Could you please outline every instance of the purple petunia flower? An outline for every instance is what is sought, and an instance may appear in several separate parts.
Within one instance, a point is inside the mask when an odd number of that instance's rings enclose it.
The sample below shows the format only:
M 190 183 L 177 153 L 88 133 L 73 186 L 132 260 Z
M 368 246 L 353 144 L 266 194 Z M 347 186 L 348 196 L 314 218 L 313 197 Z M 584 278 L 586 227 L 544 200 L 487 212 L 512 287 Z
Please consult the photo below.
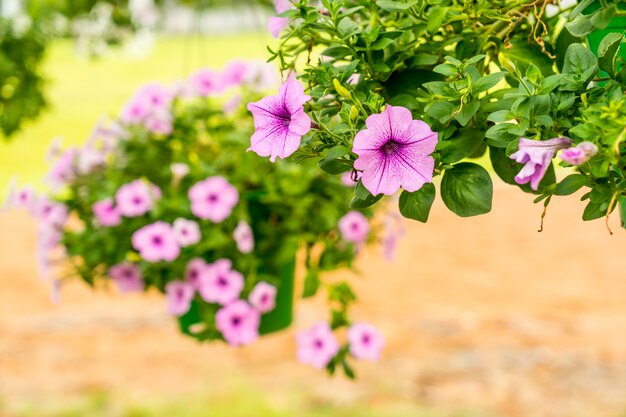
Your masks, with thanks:
M 303 104 L 312 98 L 305 94 L 302 84 L 296 80 L 292 72 L 286 83 L 281 86 L 277 95 L 265 97 L 257 102 L 249 103 L 247 107 L 254 117 L 255 131 L 251 138 L 251 145 L 248 149 L 263 157 L 270 156 L 270 161 L 274 162 L 276 157 L 285 158 L 297 150 L 300 144 L 302 136 L 308 133 L 311 127 L 311 120 L 304 110 Z
M 218 176 L 213 176 L 197 183 L 190 189 L 188 195 L 191 202 L 191 210 L 194 215 L 202 219 L 207 219 L 215 223 L 220 223 L 229 216 L 239 200 L 239 194 L 236 188 L 231 185 L 224 177 Z
M 355 211 L 350 211 L 339 220 L 338 226 L 344 240 L 352 243 L 359 244 L 359 245 L 365 242 L 369 233 L 370 227 L 368 220 L 362 213 Z
M 301 332 L 296 336 L 297 346 L 297 356 L 299 361 L 305 364 L 309 364 L 315 368 L 319 369 L 323 368 L 336 356 L 340 349 L 340 345 L 336 337 L 327 323 L 318 323 L 309 329 Z
M 199 242 L 201 238 L 201 234 L 199 226 L 197 222 L 189 220 L 183 218 L 179 218 L 174 221 L 173 226 L 173 230 L 178 243 L 182 247 L 184 247 L 195 244 Z
M 69 209 L 63 204 L 50 201 L 47 197 L 42 197 L 37 202 L 34 212 L 35 217 L 40 221 L 43 226 L 49 227 L 55 229 L 62 227 L 66 222 L 69 216 Z
M 243 300 L 237 300 L 218 310 L 216 317 L 216 327 L 222 334 L 227 343 L 233 346 L 247 345 L 255 341 L 258 337 L 258 331 L 260 323 L 260 313 L 254 309 Z
M 242 274 L 232 269 L 232 262 L 228 259 L 221 259 L 212 264 L 209 264 L 205 274 L 201 276 L 199 284 L 199 292 L 201 297 L 206 301 L 210 303 L 217 303 L 225 305 L 237 299 L 244 287 L 244 278 Z
M 272 311 L 275 307 L 277 291 L 276 287 L 272 285 L 265 282 L 259 282 L 254 288 L 251 292 L 249 296 L 249 302 L 255 309 L 261 313 L 266 313 Z
M 25 186 L 16 190 L 14 180 L 9 185 L 9 189 L 7 197 L 3 208 L 6 209 L 10 208 L 21 209 L 26 209 L 32 213 L 35 211 L 37 201 L 35 192 L 32 186 Z
M 254 241 L 253 232 L 249 224 L 244 221 L 240 221 L 235 229 L 233 233 L 233 237 L 236 243 L 238 249 L 241 253 L 248 254 L 254 250 Z
M 135 95 L 134 100 L 144 103 L 149 109 L 165 109 L 169 107 L 174 97 L 174 93 L 164 86 L 157 83 L 149 83 L 140 88 Z
M 194 93 L 199 96 L 204 97 L 220 94 L 224 91 L 225 85 L 223 75 L 217 72 L 207 69 L 201 69 L 191 76 L 189 82 Z
M 93 204 L 92 210 L 97 221 L 99 225 L 108 227 L 112 226 L 116 226 L 120 224 L 121 220 L 121 215 L 117 209 L 114 205 L 113 199 L 109 198 L 100 201 Z
M 425 122 L 418 120 L 413 120 L 411 112 L 403 107 L 388 105 L 382 113 L 371 115 L 366 119 L 366 128 L 356 134 L 352 151 L 358 155 L 353 167 L 363 172 L 361 180 L 366 189 L 374 195 L 383 194 L 390 195 L 395 193 L 401 187 L 410 192 L 418 191 L 425 183 L 431 182 L 434 166 L 434 159 L 429 155 L 434 151 L 437 144 L 437 133 L 433 132 Z
M 289 18 L 284 17 L 272 16 L 268 22 L 268 29 L 274 38 L 278 38 L 281 32 L 289 23 Z M 288 10 L 294 6 L 289 0 L 275 0 L 275 10 L 278 15 Z
M 145 226 L 133 233 L 132 238 L 132 245 L 139 253 L 142 258 L 149 262 L 167 261 L 171 262 L 177 258 L 180 252 L 180 248 L 173 230 L 170 225 L 161 221 L 158 221 L 149 225 Z
M 189 261 L 186 267 L 185 276 L 186 281 L 190 283 L 194 288 L 194 289 L 199 290 L 202 282 L 208 280 L 207 274 L 209 269 L 209 265 L 201 258 L 194 258 Z
M 136 264 L 128 263 L 121 263 L 113 266 L 109 269 L 108 274 L 111 279 L 116 285 L 119 291 L 123 293 L 135 292 L 139 292 L 143 290 L 143 282 L 140 270 Z
M 530 182 L 530 186 L 533 190 L 537 190 L 538 186 L 548 169 L 555 155 L 558 150 L 570 147 L 571 143 L 571 139 L 564 137 L 560 137 L 542 141 L 520 138 L 518 150 L 509 157 L 519 163 L 525 164 L 521 171 L 515 177 L 515 182 L 521 185 Z
M 591 142 L 586 141 L 582 142 L 574 147 L 569 148 L 562 151 L 560 157 L 563 161 L 571 165 L 577 166 L 584 163 L 598 152 L 598 147 Z
M 366 323 L 358 323 L 352 325 L 347 332 L 347 338 L 349 342 L 350 353 L 354 358 L 373 361 L 377 361 L 384 346 L 385 342 L 382 336 L 378 330 L 372 326 Z
M 62 152 L 48 173 L 47 179 L 53 188 L 57 188 L 71 181 L 75 176 L 75 162 L 78 155 L 78 149 L 74 147 L 71 147 Z
M 166 285 L 166 294 L 169 313 L 175 316 L 181 316 L 189 311 L 194 295 L 194 290 L 191 284 L 180 281 L 172 281 Z
M 119 211 L 123 216 L 130 217 L 134 217 L 143 215 L 151 210 L 160 196 L 160 191 L 156 186 L 147 183 L 141 180 L 136 180 L 120 187 L 116 194 L 116 205 Z

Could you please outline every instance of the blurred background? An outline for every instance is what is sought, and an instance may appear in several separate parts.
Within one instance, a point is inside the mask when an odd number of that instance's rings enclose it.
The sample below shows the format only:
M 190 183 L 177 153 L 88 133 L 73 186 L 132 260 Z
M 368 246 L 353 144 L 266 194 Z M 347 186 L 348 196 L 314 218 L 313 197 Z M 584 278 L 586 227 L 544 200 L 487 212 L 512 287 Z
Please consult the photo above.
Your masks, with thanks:
M 180 335 L 158 295 L 121 295 L 115 292 L 94 293 L 77 281 L 63 287 L 61 304 L 52 304 L 48 288 L 38 278 L 35 257 L 36 223 L 25 212 L 0 213 L 0 417 L 138 416 L 305 416 L 416 416 L 626 416 L 626 278 L 624 272 L 626 232 L 619 228 L 617 215 L 611 221 L 615 234 L 611 237 L 601 221 L 582 224 L 580 196 L 563 197 L 550 204 L 543 233 L 537 233 L 542 208 L 516 189 L 496 181 L 493 212 L 485 217 L 458 219 L 437 202 L 426 225 L 408 221 L 394 261 L 385 261 L 378 246 L 364 251 L 357 265 L 359 273 L 339 272 L 336 276 L 351 279 L 360 298 L 353 318 L 372 322 L 383 331 L 388 343 L 380 363 L 357 365 L 357 381 L 333 378 L 299 364 L 295 358 L 294 332 L 319 320 L 323 299 L 299 303 L 293 328 L 238 350 L 219 344 L 201 344 Z M 4 196 L 11 178 L 40 187 L 46 169 L 45 154 L 53 139 L 59 137 L 64 145 L 83 144 L 102 115 L 114 114 L 139 86 L 151 81 L 173 83 L 202 66 L 220 68 L 233 58 L 262 59 L 275 40 L 266 32 L 267 18 L 274 13 L 271 2 L 229 1 L 178 2 L 173 0 L 124 2 L 1 0 L 0 65 L 0 195 Z

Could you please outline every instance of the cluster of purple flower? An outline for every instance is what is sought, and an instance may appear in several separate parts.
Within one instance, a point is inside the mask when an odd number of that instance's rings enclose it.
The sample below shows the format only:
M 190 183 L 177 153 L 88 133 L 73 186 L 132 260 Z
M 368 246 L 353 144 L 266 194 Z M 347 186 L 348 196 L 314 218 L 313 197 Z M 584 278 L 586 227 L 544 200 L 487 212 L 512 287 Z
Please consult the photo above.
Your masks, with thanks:
M 137 178 L 118 187 L 111 195 L 101 198 L 91 205 L 89 226 L 101 230 L 126 232 L 134 253 L 125 255 L 124 261 L 108 266 L 107 275 L 121 293 L 141 292 L 149 286 L 147 272 L 152 264 L 161 262 L 165 265 L 183 261 L 184 276 L 164 283 L 168 311 L 177 318 L 188 313 L 195 300 L 219 306 L 215 315 L 215 326 L 226 342 L 233 346 L 250 344 L 258 338 L 261 317 L 276 307 L 277 288 L 265 281 L 256 282 L 250 291 L 246 291 L 245 276 L 233 267 L 231 259 L 221 258 L 210 263 L 197 256 L 189 260 L 181 255 L 184 248 L 200 244 L 208 226 L 222 223 L 231 229 L 232 241 L 241 254 L 253 254 L 255 250 L 255 236 L 249 223 L 241 219 L 226 225 L 225 221 L 232 217 L 240 201 L 240 191 L 223 176 L 215 175 L 194 183 L 187 191 L 187 208 L 196 219 L 180 217 L 171 222 L 157 218 L 169 199 L 157 185 L 143 178 Z M 56 193 L 61 187 L 71 188 L 76 180 L 101 168 L 119 157 L 119 143 L 131 137 L 139 129 L 158 136 L 172 136 L 175 123 L 174 102 L 185 97 L 205 97 L 220 94 L 232 86 L 250 84 L 258 90 L 267 89 L 274 81 L 266 66 L 235 61 L 222 72 L 200 70 L 176 88 L 169 88 L 156 84 L 149 84 L 140 89 L 124 107 L 118 121 L 97 126 L 87 144 L 81 148 L 75 147 L 62 151 L 56 141 L 48 154 L 53 166 L 47 178 Z M 312 123 L 302 107 L 309 98 L 292 75 L 278 94 L 248 105 L 254 116 L 257 133 L 250 149 L 266 156 L 283 158 L 298 148 L 301 136 L 308 132 Z M 45 196 L 37 196 L 31 186 L 12 190 L 7 203 L 11 206 L 29 209 L 40 222 L 40 248 L 39 257 L 43 266 L 47 264 L 50 250 L 63 247 L 61 240 L 69 225 L 70 213 L 68 207 Z M 338 354 L 339 344 L 328 325 L 318 325 L 298 336 L 298 358 L 316 367 L 324 367 Z M 351 326 L 347 335 L 352 356 L 358 359 L 376 360 L 384 344 L 381 335 L 371 326 L 362 323 Z M 370 237 L 370 222 L 361 212 L 350 211 L 341 218 L 336 226 L 344 243 L 358 251 Z M 173 190 L 181 190 L 181 185 L 190 172 L 189 164 L 178 162 L 170 166 Z M 343 184 L 353 186 L 354 182 L 348 178 Z M 56 279 L 53 288 L 60 289 Z M 129 232 L 128 225 L 137 225 Z
M 340 343 L 330 327 L 327 323 L 317 323 L 307 330 L 300 332 L 297 336 L 297 342 L 298 346 L 297 353 L 298 359 L 303 363 L 308 364 L 318 369 L 326 367 L 340 351 L 341 347 Z M 356 323 L 348 328 L 347 333 L 348 345 L 350 354 L 356 359 L 374 361 L 378 360 L 385 343 L 384 339 L 378 330 L 369 324 L 365 323 Z

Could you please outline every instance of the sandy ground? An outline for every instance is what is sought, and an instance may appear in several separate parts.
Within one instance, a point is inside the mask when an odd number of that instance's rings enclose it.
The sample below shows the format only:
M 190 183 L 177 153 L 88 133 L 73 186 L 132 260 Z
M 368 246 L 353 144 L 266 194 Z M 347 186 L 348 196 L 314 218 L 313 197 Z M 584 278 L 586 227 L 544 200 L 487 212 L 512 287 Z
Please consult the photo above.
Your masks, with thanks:
M 619 229 L 617 214 L 611 219 L 615 234 L 610 237 L 602 221 L 581 223 L 582 205 L 575 197 L 556 200 L 549 209 L 543 234 L 537 232 L 541 207 L 533 205 L 531 197 L 502 186 L 496 190 L 493 214 L 467 220 L 455 217 L 438 201 L 427 225 L 410 222 L 394 263 L 390 264 L 380 257 L 378 249 L 368 249 L 358 264 L 363 274 L 351 277 L 362 300 L 354 312 L 355 318 L 371 321 L 382 329 L 389 343 L 383 359 L 377 364 L 358 364 L 359 380 L 353 383 L 340 378 L 330 379 L 295 362 L 293 330 L 262 340 L 252 347 L 234 350 L 220 345 L 199 345 L 178 335 L 174 324 L 165 313 L 162 300 L 155 296 L 121 296 L 111 292 L 92 293 L 77 281 L 64 287 L 60 306 L 51 304 L 48 289 L 37 277 L 34 256 L 35 224 L 23 213 L 0 214 L 0 395 L 8 405 L 31 400 L 43 403 L 100 390 L 135 398 L 186 395 L 204 392 L 227 395 L 231 390 L 246 389 L 260 394 L 278 408 L 292 403 L 342 405 L 360 403 L 380 407 L 425 407 L 446 411 L 473 409 L 500 416 L 622 416 L 626 409 L 626 230 Z M 321 300 L 299 304 L 295 328 L 304 327 L 322 318 Z

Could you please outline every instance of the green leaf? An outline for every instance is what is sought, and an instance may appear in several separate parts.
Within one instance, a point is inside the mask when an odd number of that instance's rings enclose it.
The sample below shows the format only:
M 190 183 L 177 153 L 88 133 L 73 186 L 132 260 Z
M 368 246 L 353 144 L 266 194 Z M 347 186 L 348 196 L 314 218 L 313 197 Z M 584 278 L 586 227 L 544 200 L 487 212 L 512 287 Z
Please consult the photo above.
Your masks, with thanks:
M 575 37 L 583 37 L 594 31 L 596 28 L 594 24 L 592 23 L 591 16 L 587 16 L 583 15 L 570 22 L 569 22 L 564 26 L 570 34 Z
M 449 9 L 448 7 L 444 7 L 434 6 L 429 11 L 428 18 L 427 31 L 431 34 L 435 34 L 441 27 L 443 23 L 447 13 Z
M 332 148 L 329 149 L 326 154 L 326 160 L 331 160 L 343 157 L 345 155 L 349 152 L 349 149 L 345 146 L 341 145 L 337 145 Z
M 599 68 L 609 74 L 610 76 L 615 77 L 616 72 L 615 69 L 616 58 L 624 35 L 617 33 L 610 33 L 604 37 L 601 42 L 598 49 L 598 62 Z
M 577 191 L 584 186 L 587 182 L 587 177 L 583 175 L 579 174 L 572 174 L 563 179 L 560 183 L 558 183 L 555 189 L 555 194 L 562 196 L 570 195 Z
M 472 155 L 481 145 L 483 143 L 484 137 L 482 130 L 471 128 L 467 128 L 456 131 L 458 132 L 452 137 L 448 139 L 439 141 L 437 147 L 440 154 L 441 161 L 445 163 L 455 163 Z
M 322 160 L 318 162 L 318 166 L 324 171 L 332 175 L 337 175 L 343 173 L 352 169 L 351 165 L 350 165 L 349 161 L 345 160 L 333 159 L 335 160 Z
M 455 114 L 454 118 L 463 126 L 467 125 L 471 119 L 476 113 L 480 107 L 480 102 L 478 100 L 463 104 L 463 106 L 459 112 Z
M 600 9 L 591 15 L 591 23 L 597 28 L 602 29 L 606 28 L 609 24 L 614 15 L 616 10 L 616 6 L 614 4 Z
M 458 71 L 457 67 L 451 64 L 447 63 L 436 65 L 433 69 L 434 72 L 447 76 L 454 76 L 458 75 Z
M 374 196 L 367 190 L 360 180 L 355 187 L 355 197 L 350 201 L 349 207 L 355 209 L 361 209 L 369 207 L 379 201 L 383 196 L 383 194 L 381 194 Z
M 552 60 L 541 52 L 540 48 L 529 45 L 525 35 L 520 37 L 514 37 L 511 41 L 511 48 L 503 50 L 502 53 L 505 57 L 512 61 L 521 73 L 525 73 L 529 65 L 532 64 L 538 67 L 544 76 L 548 76 L 553 74 L 552 64 Z
M 608 202 L 596 202 L 590 201 L 587 205 L 584 210 L 582 218 L 584 221 L 588 221 L 597 219 L 605 216 L 607 212 L 608 206 Z
M 581 75 L 590 68 L 597 68 L 598 62 L 595 56 L 589 49 L 578 43 L 574 43 L 568 47 L 563 66 L 563 73 L 572 74 L 579 74 Z
M 504 76 L 506 72 L 498 72 L 489 74 L 481 78 L 472 85 L 472 93 L 477 94 L 488 90 L 496 85 Z
M 400 213 L 405 217 L 425 223 L 428 219 L 429 213 L 435 198 L 436 191 L 434 185 L 431 183 L 425 183 L 420 189 L 414 192 L 403 191 L 400 197 L 399 204 Z
M 487 213 L 491 210 L 492 205 L 493 185 L 490 177 L 487 171 L 479 165 L 472 163 L 460 163 L 445 171 L 441 185 L 441 193 L 443 201 L 450 210 L 461 217 L 466 217 L 479 215 Z
M 408 2 L 397 1 L 389 0 L 376 0 L 376 4 L 382 9 L 389 12 L 397 12 L 406 11 L 419 2 L 416 0 Z

